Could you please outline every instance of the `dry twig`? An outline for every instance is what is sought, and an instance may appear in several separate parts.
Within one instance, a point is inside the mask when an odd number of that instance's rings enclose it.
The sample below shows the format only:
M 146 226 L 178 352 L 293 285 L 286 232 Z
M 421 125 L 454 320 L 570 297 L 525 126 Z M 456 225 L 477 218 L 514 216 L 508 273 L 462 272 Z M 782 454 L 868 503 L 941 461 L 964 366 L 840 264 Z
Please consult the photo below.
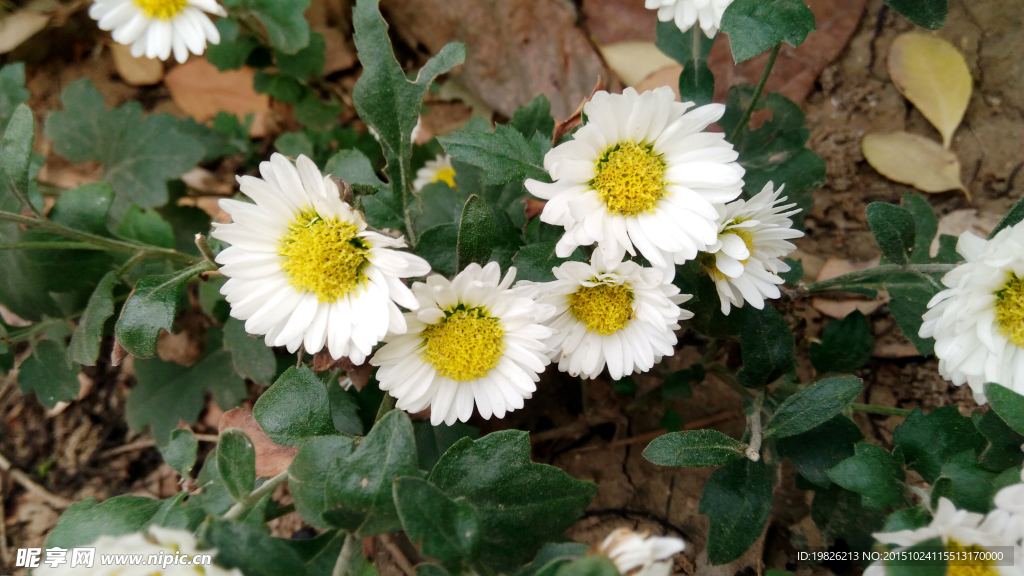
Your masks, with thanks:
M 38 496 L 55 509 L 65 509 L 71 506 L 74 502 L 53 494 L 48 491 L 43 487 L 32 480 L 27 474 L 11 465 L 10 461 L 0 453 L 0 470 L 7 473 L 14 481 L 30 492 Z
M 416 571 L 414 566 L 399 547 L 390 534 L 382 534 L 380 538 L 385 547 L 393 558 L 395 562 L 406 576 L 416 576 Z

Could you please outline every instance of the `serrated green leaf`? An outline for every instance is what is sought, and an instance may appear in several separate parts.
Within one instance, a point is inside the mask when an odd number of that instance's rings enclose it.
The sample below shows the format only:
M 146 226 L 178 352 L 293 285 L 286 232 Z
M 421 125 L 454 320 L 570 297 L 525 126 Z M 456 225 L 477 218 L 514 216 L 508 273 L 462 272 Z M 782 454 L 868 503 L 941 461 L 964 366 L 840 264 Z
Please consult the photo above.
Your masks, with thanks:
M 894 455 L 901 455 L 909 468 L 917 471 L 928 483 L 934 483 L 944 465 L 956 455 L 968 450 L 973 451 L 976 455 L 981 453 L 986 444 L 984 437 L 976 430 L 970 419 L 962 416 L 956 406 L 946 406 L 935 409 L 926 415 L 917 409 L 903 422 L 896 427 L 894 434 Z
M 948 13 L 947 0 L 884 0 L 885 4 L 919 26 L 932 30 L 937 30 L 943 27 Z
M 124 238 L 147 244 L 164 248 L 175 248 L 175 236 L 170 224 L 164 220 L 156 210 L 143 210 L 133 204 L 122 218 L 117 230 L 117 235 Z
M 166 463 L 174 469 L 184 478 L 189 477 L 198 455 L 198 441 L 196 437 L 189 429 L 176 429 L 171 432 L 167 444 L 159 447 L 160 452 Z
M 715 466 L 727 463 L 732 460 L 742 457 L 747 445 L 715 430 L 705 429 L 670 433 L 654 439 L 643 452 L 644 458 L 653 463 L 663 466 Z
M 457 271 L 461 271 L 471 263 L 476 263 L 482 266 L 488 262 L 494 245 L 495 237 L 495 223 L 490 209 L 484 200 L 478 196 L 472 194 L 464 205 L 460 222 L 456 248 Z
M 1024 434 L 1024 396 L 997 383 L 987 383 L 985 387 L 985 395 L 992 408 L 1006 424 L 1019 434 Z
M 379 189 L 386 188 L 387 184 L 380 179 L 369 160 L 362 152 L 352 149 L 338 150 L 326 163 L 324 172 L 334 177 L 344 180 L 350 184 L 368 186 Z
M 60 97 L 65 110 L 52 112 L 46 121 L 44 131 L 53 143 L 54 151 L 72 162 L 100 161 L 103 165 L 102 180 L 111 184 L 117 194 L 112 212 L 119 216 L 133 203 L 144 209 L 161 206 L 168 202 L 167 181 L 178 177 L 194 167 L 206 152 L 197 140 L 178 131 L 178 120 L 168 114 L 155 114 L 144 118 L 140 102 L 131 101 L 115 109 L 107 110 L 103 98 L 88 79 L 80 79 L 67 87 Z
M 427 479 L 452 499 L 463 497 L 477 510 L 483 531 L 480 561 L 495 570 L 506 571 L 529 561 L 545 542 L 557 536 L 577 520 L 596 493 L 596 485 L 574 479 L 558 468 L 530 462 L 530 444 L 527 432 L 508 430 L 490 434 L 478 440 L 463 439 L 455 443 L 441 458 Z
M 138 432 L 149 426 L 158 446 L 167 443 L 171 431 L 183 420 L 190 425 L 195 423 L 204 405 L 205 392 L 210 391 L 221 408 L 226 410 L 234 406 L 248 395 L 244 382 L 234 371 L 229 353 L 220 349 L 208 355 L 189 368 L 155 359 L 135 361 L 135 368 L 137 383 L 133 388 L 126 404 L 126 419 L 131 429 Z
M 114 312 L 113 289 L 119 282 L 116 272 L 108 272 L 100 281 L 91 295 L 84 311 L 78 320 L 78 324 L 72 336 L 67 353 L 68 359 L 83 365 L 91 366 L 95 365 L 100 351 L 100 345 L 102 341 L 104 325 Z
M 25 64 L 21 62 L 15 62 L 4 65 L 0 70 L 0 134 L 2 134 L 17 107 L 28 100 L 30 93 L 25 87 Z
M 792 365 L 792 354 L 794 346 L 794 338 L 784 318 L 771 304 L 766 304 L 763 310 L 758 310 L 748 305 L 733 312 L 741 317 L 741 327 L 740 342 L 743 364 L 742 368 L 737 372 L 737 379 L 743 386 L 754 388 L 762 386 L 776 379 Z
M 534 141 L 528 140 L 516 129 L 507 125 L 498 125 L 493 133 L 485 133 L 468 130 L 457 131 L 438 138 L 447 153 L 458 160 L 483 169 L 481 180 L 484 184 L 501 184 L 533 178 L 546 182 L 550 180 L 547 172 L 543 167 L 544 150 L 534 145 Z
M 862 381 L 852 376 L 826 378 L 790 396 L 778 407 L 772 417 L 763 429 L 764 438 L 781 438 L 803 433 L 830 420 L 853 402 L 863 389 Z
M 352 439 L 341 436 L 326 436 L 311 439 L 303 443 L 288 469 L 289 477 L 289 489 L 294 499 L 296 508 L 306 522 L 319 528 L 326 528 L 331 525 L 322 517 L 325 510 L 325 488 L 331 466 L 337 458 L 348 456 L 354 448 Z
M 911 263 L 910 252 L 915 247 L 915 226 L 914 219 L 910 212 L 902 207 L 883 202 L 872 202 L 866 209 L 868 223 L 883 254 L 883 262 L 904 265 Z
M 458 190 L 452 188 L 443 182 L 435 182 L 427 185 L 416 194 L 417 200 L 410 208 L 414 228 L 421 234 L 433 227 L 447 224 L 458 223 L 461 219 L 465 203 Z
M 855 447 L 855 455 L 843 461 L 827 471 L 828 476 L 835 484 L 861 495 L 863 506 L 870 509 L 878 509 L 897 506 L 904 501 L 903 492 L 903 482 L 905 475 L 902 465 L 890 454 L 880 447 L 865 443 L 857 443 Z
M 311 158 L 314 156 L 314 147 L 308 136 L 303 132 L 299 131 L 297 132 L 287 132 L 278 137 L 274 142 L 275 149 L 282 154 L 294 158 L 304 155 Z
M 831 483 L 826 471 L 855 454 L 854 445 L 864 438 L 857 426 L 847 418 L 840 415 L 804 433 L 777 439 L 776 445 L 779 455 L 790 459 L 798 473 L 809 481 L 821 487 L 828 487 Z
M 1019 466 L 1024 462 L 1024 452 L 1020 449 L 1024 442 L 1024 435 L 1017 433 L 1002 420 L 993 409 L 981 414 L 976 412 L 970 416 L 976 429 L 988 440 L 989 444 L 981 455 L 980 463 L 983 468 L 992 472 L 1000 472 L 1008 468 Z
M 220 36 L 220 44 L 210 44 L 204 57 L 220 71 L 237 70 L 243 66 L 251 53 L 259 44 L 258 40 L 242 33 L 237 18 L 229 17 L 218 19 L 215 24 Z
M 412 542 L 420 548 L 425 555 L 445 563 L 467 563 L 472 561 L 479 552 L 481 541 L 480 521 L 473 507 L 463 499 L 450 500 L 443 492 L 426 481 L 415 477 L 397 478 L 393 485 L 394 502 L 404 529 Z
M 772 501 L 772 480 L 767 467 L 763 461 L 755 462 L 745 458 L 735 460 L 716 470 L 706 482 L 698 510 L 709 517 L 709 527 L 707 549 L 708 557 L 713 565 L 725 564 L 740 557 L 760 536 L 770 516 Z
M 811 510 L 811 517 L 824 538 L 826 544 L 830 545 L 841 538 L 853 549 L 867 550 L 875 543 L 872 534 L 883 526 L 885 515 L 879 511 L 867 509 L 862 505 L 862 497 L 858 494 L 832 484 L 828 489 L 815 490 Z
M 997 474 L 984 469 L 979 463 L 976 455 L 971 449 L 955 456 L 942 466 L 940 475 L 934 483 L 931 497 L 933 506 L 937 506 L 940 497 L 948 498 L 959 509 L 984 514 L 990 510 L 995 492 L 994 484 Z
M 299 444 L 302 440 L 318 436 L 331 435 L 336 433 L 333 423 L 327 389 L 322 381 L 306 365 L 299 368 L 290 368 L 283 373 L 274 384 L 261 395 L 254 406 L 254 415 L 265 433 L 276 443 L 290 446 Z
M 586 258 L 583 252 L 578 248 L 567 258 L 559 258 L 556 254 L 557 239 L 553 239 L 523 246 L 516 254 L 512 260 L 517 269 L 517 279 L 539 282 L 550 281 L 554 279 L 552 269 L 561 265 L 566 262 L 571 261 L 585 262 Z
M 481 436 L 478 428 L 459 422 L 449 426 L 445 424 L 434 426 L 428 421 L 413 423 L 416 441 L 419 466 L 424 470 L 431 470 L 444 453 L 453 445 L 464 437 L 475 441 Z
M 237 502 L 244 502 L 255 487 L 256 474 L 255 469 L 255 451 L 253 443 L 246 433 L 239 428 L 228 428 L 220 433 L 218 441 L 217 460 L 217 467 L 228 494 Z
M 115 326 L 115 334 L 118 341 L 130 353 L 139 358 L 151 358 L 156 355 L 158 337 L 161 330 L 171 331 L 181 293 L 187 283 L 197 274 L 213 269 L 213 265 L 207 262 L 200 263 L 181 271 L 165 275 L 145 277 L 138 281 L 130 296 L 122 308 L 121 314 Z
M 418 476 L 415 441 L 411 422 L 402 410 L 392 410 L 377 422 L 352 454 L 337 458 L 331 466 L 325 488 L 325 511 L 322 516 L 333 525 L 362 537 L 372 536 L 398 530 L 401 526 L 392 496 L 392 481 L 401 476 Z
M 302 82 L 306 82 L 312 77 L 322 77 L 323 73 L 326 46 L 323 36 L 316 32 L 310 32 L 307 45 L 296 53 L 290 54 L 283 52 L 278 52 L 275 59 L 277 67 L 281 73 L 288 75 Z
M 286 54 L 295 54 L 307 46 L 310 42 L 310 35 L 309 26 L 303 15 L 310 4 L 310 0 L 240 0 L 240 7 L 243 11 L 256 17 L 266 30 L 272 45 L 277 51 Z
M 35 392 L 36 396 L 41 404 L 51 409 L 59 402 L 69 402 L 77 397 L 80 385 L 77 377 L 79 370 L 78 364 L 69 362 L 65 357 L 65 350 L 62 344 L 49 340 L 44 340 L 37 344 L 33 354 L 24 360 L 18 372 L 18 379 L 23 393 Z
M 857 310 L 840 320 L 832 320 L 826 325 L 819 342 L 812 343 L 810 347 L 810 357 L 812 364 L 820 374 L 852 372 L 862 367 L 873 355 L 875 340 L 871 332 L 871 328 L 865 316 Z
M 274 74 L 258 70 L 255 75 L 253 86 L 258 93 L 262 93 L 282 102 L 297 105 L 306 95 L 311 94 L 310 90 L 291 77 L 281 74 Z M 314 94 L 314 98 L 319 99 Z
M 527 104 L 516 109 L 508 124 L 517 130 L 528 140 L 533 138 L 537 132 L 549 140 L 553 136 L 554 120 L 551 114 L 550 103 L 545 95 L 541 94 L 534 98 Z
M 47 538 L 45 544 L 47 548 L 57 547 L 70 549 L 94 543 L 100 536 L 118 536 L 140 531 L 146 526 L 161 506 L 161 502 L 150 498 L 122 494 L 99 503 L 93 496 L 73 505 L 62 514 L 57 524 Z
M 245 331 L 244 322 L 230 317 L 224 325 L 224 348 L 231 353 L 233 365 L 238 375 L 265 386 L 270 384 L 276 372 L 276 362 L 273 351 L 267 346 L 262 338 L 252 337 Z
M 458 242 L 459 226 L 455 224 L 444 224 L 430 228 L 421 234 L 416 245 L 415 252 L 428 261 L 433 271 L 449 277 L 454 276 L 457 271 L 457 260 L 456 247 Z
M 815 19 L 813 14 L 802 0 L 735 0 L 725 11 L 722 17 L 721 30 L 729 36 L 730 44 L 735 62 L 739 63 L 754 57 L 784 41 L 795 47 L 802 44 L 808 33 L 815 30 Z

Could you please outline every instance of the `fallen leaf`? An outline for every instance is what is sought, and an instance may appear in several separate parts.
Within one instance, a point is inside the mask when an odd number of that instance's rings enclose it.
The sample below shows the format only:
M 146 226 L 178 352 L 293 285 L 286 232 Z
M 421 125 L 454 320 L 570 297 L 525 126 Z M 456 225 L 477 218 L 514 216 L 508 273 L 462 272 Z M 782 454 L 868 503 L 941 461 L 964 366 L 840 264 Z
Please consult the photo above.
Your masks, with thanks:
M 268 437 L 254 417 L 251 408 L 242 406 L 225 412 L 221 418 L 219 425 L 219 432 L 223 432 L 226 428 L 235 427 L 242 429 L 253 442 L 256 460 L 256 477 L 272 477 L 285 472 L 299 450 L 297 446 L 287 447 L 275 443 Z
M 915 105 L 943 136 L 944 147 L 948 149 L 953 135 L 962 120 L 968 105 L 972 89 L 972 80 L 967 64 L 962 55 L 951 43 L 937 36 L 917 33 L 906 33 L 896 38 L 891 45 L 888 61 L 889 73 L 895 85 L 906 98 Z
M 317 26 L 313 29 L 324 37 L 325 45 L 325 59 L 323 75 L 327 76 L 335 72 L 352 69 L 358 61 L 355 51 L 348 43 L 344 34 L 338 28 Z
M 862 141 L 862 151 L 869 164 L 884 176 L 894 181 L 911 185 L 922 191 L 932 193 L 954 190 L 963 190 L 970 198 L 968 190 L 960 182 L 960 163 L 955 154 L 933 141 L 921 136 L 904 132 L 895 132 L 886 134 L 866 134 Z
M 876 300 L 871 300 L 864 298 L 853 298 L 833 299 L 819 296 L 812 299 L 812 306 L 824 315 L 838 319 L 844 318 L 855 310 L 858 310 L 866 316 L 874 312 L 888 300 L 887 296 L 880 294 L 880 298 Z M 878 257 L 866 262 L 852 262 L 831 256 L 821 268 L 815 281 L 822 281 L 834 278 L 849 273 L 877 266 L 879 261 Z
M 679 77 L 683 69 L 682 65 L 672 64 L 650 73 L 640 82 L 634 86 L 638 92 L 642 92 L 665 86 L 671 88 L 675 93 L 676 100 L 680 101 L 679 86 Z
M 143 57 L 135 57 L 131 55 L 130 47 L 117 43 L 111 43 L 110 47 L 117 72 L 126 83 L 135 86 L 147 86 L 159 83 L 164 78 L 164 68 L 160 60 Z
M 12 51 L 45 27 L 50 21 L 50 15 L 34 10 L 24 9 L 3 18 L 0 22 L 0 55 Z
M 269 95 L 256 93 L 253 88 L 254 70 L 249 67 L 234 71 L 220 72 L 204 58 L 193 58 L 184 64 L 177 66 L 168 73 L 164 81 L 174 102 L 181 110 L 201 123 L 211 119 L 220 111 L 229 112 L 244 120 L 247 114 L 254 113 L 254 120 L 250 130 L 250 137 L 262 137 L 266 135 L 266 117 L 270 107 Z
M 654 43 L 646 42 L 624 42 L 598 48 L 610 69 L 616 73 L 625 85 L 634 87 L 641 83 L 647 76 L 654 72 L 675 64 L 673 60 L 658 49 Z

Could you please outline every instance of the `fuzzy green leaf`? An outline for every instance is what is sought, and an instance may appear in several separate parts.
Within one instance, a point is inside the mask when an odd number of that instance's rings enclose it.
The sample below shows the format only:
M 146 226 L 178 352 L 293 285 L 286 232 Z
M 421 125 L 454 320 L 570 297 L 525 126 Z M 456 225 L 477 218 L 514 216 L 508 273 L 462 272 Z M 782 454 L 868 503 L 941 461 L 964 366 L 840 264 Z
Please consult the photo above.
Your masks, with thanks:
M 708 557 L 713 565 L 721 565 L 737 559 L 759 538 L 769 518 L 772 504 L 772 479 L 767 467 L 763 461 L 756 462 L 743 458 L 731 462 L 715 471 L 705 485 L 698 510 L 709 517 L 709 527 L 707 549 Z
M 123 495 L 114 497 L 99 504 L 93 496 L 73 505 L 61 515 L 60 519 L 46 540 L 45 547 L 50 548 L 57 547 L 69 549 L 94 543 L 100 536 L 118 536 L 137 532 L 144 528 L 161 506 L 161 501 L 139 496 Z
M 802 0 L 735 0 L 725 11 L 722 17 L 721 30 L 728 35 L 735 63 L 739 63 L 754 57 L 784 41 L 795 47 L 800 45 L 811 31 L 815 31 L 815 19 L 813 13 Z
M 294 499 L 296 508 L 306 522 L 319 528 L 328 528 L 331 524 L 323 518 L 325 508 L 325 488 L 328 481 L 328 474 L 336 458 L 349 456 L 353 449 L 353 442 L 350 438 L 339 436 L 325 436 L 310 439 L 303 443 L 288 469 L 289 475 L 289 489 Z
M 985 385 L 985 394 L 993 410 L 1015 431 L 1020 434 L 1024 434 L 1024 396 L 999 384 L 991 383 Z
M 426 481 L 415 477 L 397 478 L 393 486 L 394 501 L 404 530 L 425 555 L 445 563 L 471 562 L 479 552 L 481 541 L 480 521 L 473 507 L 464 499 L 450 500 L 443 492 Z
M 526 280 L 538 282 L 550 281 L 554 279 L 552 269 L 561 265 L 566 262 L 571 261 L 585 262 L 586 258 L 583 252 L 578 248 L 567 258 L 559 258 L 556 254 L 557 239 L 553 239 L 523 246 L 512 259 L 517 269 L 517 280 Z
M 215 24 L 220 36 L 220 43 L 207 45 L 206 59 L 220 71 L 236 70 L 242 67 L 254 49 L 260 45 L 258 40 L 248 35 L 242 34 L 238 20 L 233 17 L 219 18 Z
M 49 340 L 43 340 L 36 345 L 34 353 L 23 361 L 18 373 L 18 379 L 23 393 L 35 392 L 39 402 L 48 408 L 52 408 L 59 402 L 69 402 L 78 396 L 80 384 L 78 380 L 79 364 L 69 362 L 65 357 L 65 351 L 62 344 Z
M 174 469 L 184 478 L 188 478 L 195 464 L 198 453 L 198 441 L 196 437 L 189 429 L 176 429 L 171 432 L 168 443 L 159 447 L 160 452 L 166 463 Z
M 283 373 L 274 384 L 261 395 L 254 406 L 254 415 L 265 433 L 276 443 L 289 446 L 297 445 L 307 438 L 335 434 L 327 390 L 323 382 L 305 365 L 298 368 L 290 368 Z
M 758 310 L 749 305 L 733 312 L 741 317 L 742 330 L 740 336 L 740 342 L 743 366 L 736 375 L 739 383 L 747 387 L 754 388 L 762 386 L 775 380 L 792 365 L 792 354 L 794 346 L 794 338 L 784 318 L 771 304 L 766 304 L 763 310 Z
M 493 133 L 487 133 L 468 130 L 457 131 L 437 139 L 453 158 L 483 169 L 481 180 L 484 184 L 500 184 L 532 178 L 548 182 L 550 179 L 547 172 L 543 167 L 543 157 L 546 150 L 538 144 L 538 139 L 528 140 L 516 129 L 508 125 L 498 125 Z
M 711 103 L 714 90 L 714 78 L 707 64 L 708 55 L 714 42 L 714 38 L 707 38 L 699 26 L 693 26 L 686 32 L 681 32 L 673 21 L 665 22 L 658 21 L 656 29 L 657 39 L 656 44 L 661 51 L 684 66 L 679 79 L 680 96 L 683 102 L 692 101 L 698 106 Z
M 790 396 L 778 407 L 772 417 L 763 429 L 764 438 L 781 438 L 803 433 L 830 420 L 853 402 L 863 389 L 862 381 L 852 376 L 826 378 Z
M 310 42 L 310 35 L 309 26 L 303 15 L 310 4 L 310 0 L 240 0 L 240 7 L 243 11 L 256 17 L 266 30 L 272 45 L 277 51 L 286 54 L 295 54 L 307 46 Z
M 826 471 L 855 454 L 854 445 L 864 438 L 858 428 L 850 419 L 840 415 L 804 433 L 777 439 L 776 447 L 780 456 L 789 458 L 800 475 L 818 486 L 828 487 L 831 483 Z
M 217 448 L 217 467 L 228 494 L 237 502 L 244 502 L 255 487 L 255 451 L 253 443 L 246 433 L 239 428 L 228 428 L 220 433 Z
M 812 364 L 820 374 L 852 372 L 862 367 L 873 355 L 875 340 L 871 332 L 871 328 L 865 316 L 860 311 L 855 311 L 840 320 L 832 320 L 826 325 L 819 342 L 812 343 L 810 349 L 810 357 Z
M 948 12 L 947 0 L 884 0 L 885 4 L 919 26 L 932 30 L 938 30 L 942 28 L 947 18 Z
M 165 275 L 145 277 L 138 281 L 130 296 L 122 308 L 121 314 L 115 326 L 115 334 L 118 341 L 130 353 L 139 358 L 151 358 L 156 355 L 158 335 L 162 329 L 170 332 L 176 314 L 179 298 L 186 284 L 197 274 L 212 269 L 212 265 L 206 261 L 181 271 Z
M 857 443 L 855 447 L 855 455 L 843 461 L 827 472 L 829 478 L 838 485 L 861 495 L 864 507 L 871 509 L 878 509 L 898 506 L 903 500 L 903 482 L 905 475 L 902 465 L 890 454 L 880 447 L 865 443 Z
M 984 514 L 990 511 L 995 493 L 994 481 L 998 477 L 996 473 L 986 470 L 980 465 L 974 452 L 969 450 L 954 457 L 942 467 L 940 475 L 935 481 L 932 492 L 932 504 L 937 506 L 939 498 L 944 497 L 948 499 L 959 509 Z
M 457 271 L 457 252 L 456 247 L 458 242 L 459 228 L 458 224 L 442 224 L 428 229 L 422 233 L 417 242 L 415 252 L 429 262 L 432 270 L 446 276 L 454 276 Z
M 0 134 L 2 134 L 17 107 L 28 100 L 30 93 L 25 87 L 25 64 L 21 62 L 15 62 L 4 65 L 0 70 Z
M 460 272 L 471 263 L 476 263 L 482 266 L 488 263 L 493 248 L 495 237 L 495 224 L 491 211 L 486 202 L 478 196 L 472 194 L 464 205 L 460 222 L 456 250 L 457 268 Z
M 78 325 L 72 336 L 67 353 L 70 360 L 85 365 L 91 366 L 95 365 L 100 351 L 100 345 L 102 341 L 104 325 L 114 312 L 113 289 L 120 282 L 115 272 L 108 272 L 100 281 L 91 295 L 84 311 L 78 321 Z
M 981 453 L 986 444 L 985 438 L 978 432 L 970 419 L 962 416 L 956 406 L 946 406 L 935 409 L 926 415 L 916 408 L 909 417 L 894 430 L 894 455 L 901 455 L 909 468 L 917 471 L 928 483 L 934 483 L 944 465 L 957 455 L 971 449 L 976 455 Z
M 911 263 L 910 252 L 915 247 L 915 224 L 914 219 L 910 212 L 902 207 L 883 202 L 872 202 L 866 209 L 868 223 L 883 254 L 883 262 L 905 265 Z
M 663 466 L 717 466 L 742 457 L 747 445 L 715 430 L 706 429 L 669 433 L 654 439 L 643 452 L 644 458 L 653 463 Z
M 267 346 L 262 338 L 250 336 L 245 330 L 243 321 L 232 318 L 224 324 L 224 348 L 230 352 L 235 370 L 242 377 L 262 385 L 269 385 L 276 372 L 276 361 L 272 349 Z
M 416 440 L 419 466 L 424 470 L 431 470 L 441 457 L 450 447 L 463 438 L 468 438 L 475 440 L 481 436 L 478 428 L 463 423 L 457 422 L 450 426 L 443 424 L 435 426 L 428 422 L 414 422 L 413 426 Z

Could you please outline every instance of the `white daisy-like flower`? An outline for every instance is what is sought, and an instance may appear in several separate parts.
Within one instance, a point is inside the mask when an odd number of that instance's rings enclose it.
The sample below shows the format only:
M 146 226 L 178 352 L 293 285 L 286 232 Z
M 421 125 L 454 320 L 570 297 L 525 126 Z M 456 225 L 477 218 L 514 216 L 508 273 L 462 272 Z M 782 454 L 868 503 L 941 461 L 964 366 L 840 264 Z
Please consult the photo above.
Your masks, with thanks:
M 1013 541 L 1019 541 L 1024 538 L 1024 470 L 1022 470 L 1020 483 L 1008 486 L 1000 490 L 994 498 L 995 510 L 990 514 L 1002 514 L 1006 519 L 1010 537 Z
M 984 384 L 990 382 L 998 383 L 1020 394 L 1024 394 L 1024 222 L 1001 230 L 992 240 L 981 239 L 968 231 L 960 235 L 956 250 L 966 260 L 944 276 L 941 281 L 948 289 L 939 292 L 928 304 L 919 333 L 922 338 L 935 338 L 935 353 L 939 360 L 939 374 L 959 386 L 968 383 L 978 403 L 985 403 Z
M 719 208 L 720 215 L 718 239 L 697 259 L 714 281 L 719 295 L 723 314 L 728 315 L 732 307 L 742 307 L 745 301 L 757 309 L 763 309 L 765 299 L 776 299 L 781 296 L 777 286 L 785 283 L 778 273 L 790 271 L 790 266 L 780 259 L 797 248 L 787 240 L 803 237 L 803 232 L 793 229 L 789 216 L 798 213 L 800 209 L 787 211 L 796 204 L 781 205 L 787 197 L 780 197 L 784 187 L 774 191 L 770 181 L 759 193 L 749 200 L 740 199 Z
M 425 162 L 424 166 L 417 171 L 416 179 L 413 182 L 413 187 L 415 191 L 420 192 L 426 185 L 438 182 L 443 182 L 453 189 L 457 187 L 454 179 L 456 174 L 451 161 L 451 157 L 445 153 L 437 156 L 434 160 L 429 160 Z
M 697 22 L 708 38 L 714 37 L 720 28 L 722 17 L 725 11 L 734 0 L 645 0 L 645 8 L 657 11 L 657 18 L 663 22 L 674 21 L 677 27 L 684 32 L 690 29 Z
M 542 324 L 554 311 L 551 307 L 536 302 L 511 286 L 516 272 L 512 267 L 501 280 L 499 264 L 492 262 L 483 267 L 471 263 L 451 281 L 435 274 L 413 285 L 412 290 L 419 302 L 419 312 L 406 314 L 407 334 L 388 334 L 387 342 L 369 361 L 380 368 L 376 374 L 380 387 L 396 398 L 398 408 L 414 413 L 430 407 L 432 424 L 466 422 L 471 416 L 475 405 L 483 418 L 503 418 L 506 413 L 523 407 L 524 400 L 532 397 L 540 373 L 549 362 L 544 341 L 551 336 L 551 330 Z
M 588 122 L 577 130 L 573 140 L 559 145 L 546 154 L 543 164 L 555 183 L 526 180 L 526 187 L 533 194 L 547 201 L 540 220 L 567 228 L 555 249 L 558 257 L 567 257 L 578 247 L 597 243 L 607 263 L 621 260 L 626 252 L 636 256 L 637 251 L 670 280 L 675 265 L 694 258 L 717 239 L 718 207 L 738 197 L 742 190 L 744 169 L 736 162 L 738 154 L 722 134 L 703 131 L 711 124 L 720 119 L 726 107 L 714 103 L 686 112 L 692 103 L 675 103 L 673 90 L 663 87 L 640 94 L 628 87 L 621 95 L 599 91 L 583 107 Z
M 895 545 L 902 549 L 931 540 L 938 539 L 948 552 L 966 553 L 997 552 L 993 547 L 1012 547 L 1014 558 L 1013 565 L 999 566 L 993 561 L 972 562 L 969 566 L 951 563 L 948 568 L 950 576 L 970 574 L 976 576 L 1021 576 L 1022 556 L 1021 548 L 1008 538 L 1004 519 L 957 509 L 951 501 L 941 497 L 930 525 L 918 529 L 874 533 L 873 537 L 880 543 Z M 885 563 L 878 562 L 871 565 L 864 571 L 864 576 L 885 576 Z
M 622 575 L 637 576 L 668 576 L 672 569 L 672 557 L 685 549 L 685 541 L 674 537 L 653 537 L 646 534 L 637 533 L 625 528 L 620 528 L 611 532 L 597 549 L 598 554 L 607 556 Z
M 65 549 L 64 562 L 46 564 L 44 555 L 39 566 L 33 569 L 33 574 L 51 576 L 195 576 L 200 573 L 209 576 L 242 576 L 242 572 L 236 568 L 229 570 L 209 562 L 218 552 L 214 549 L 199 550 L 195 538 L 190 532 L 150 525 L 148 534 L 140 532 L 119 536 L 102 536 L 88 546 L 95 549 L 92 568 L 81 564 L 71 568 L 72 551 Z M 101 556 L 141 555 L 145 564 L 134 565 L 113 563 L 106 565 L 101 562 Z
M 224 9 L 214 0 L 95 0 L 89 10 L 90 17 L 97 21 L 100 29 L 112 32 L 112 38 L 118 43 L 131 46 L 131 54 L 135 57 L 143 56 L 167 60 L 172 52 L 179 63 L 185 62 L 190 52 L 197 55 L 204 54 L 207 43 L 220 44 L 220 34 L 206 13 L 223 17 L 227 15 Z
M 414 311 L 419 303 L 402 279 L 429 274 L 429 263 L 417 256 L 394 249 L 406 246 L 403 238 L 395 239 L 369 230 L 363 217 L 340 198 L 338 187 L 330 177 L 324 177 L 310 159 L 301 155 L 294 165 L 282 154 L 274 154 L 270 161 L 259 164 L 262 178 L 239 176 L 240 190 L 256 204 L 227 199 L 220 200 L 220 207 L 232 217 L 232 224 L 215 224 L 212 236 L 232 245 L 216 257 L 221 272 L 229 278 L 220 291 L 231 305 L 231 316 L 245 321 L 245 329 L 252 334 L 265 334 L 267 346 L 285 346 L 292 353 L 302 344 L 311 355 L 326 347 L 334 359 L 348 357 L 359 366 L 388 332 L 403 333 L 407 324 L 397 304 Z
M 646 372 L 665 356 L 670 356 L 677 341 L 674 331 L 680 328 L 677 321 L 690 318 L 694 315 L 678 306 L 693 296 L 679 293 L 679 288 L 662 280 L 662 273 L 656 269 L 644 268 L 631 261 L 605 263 L 601 251 L 595 251 L 591 263 L 567 262 L 552 270 L 557 280 L 539 284 L 522 282 L 524 289 L 535 289 L 540 302 L 554 306 L 556 315 L 547 323 L 555 332 L 546 342 L 552 361 L 557 362 L 560 371 L 585 378 L 597 378 L 607 363 L 609 374 L 616 380 L 635 372 Z

